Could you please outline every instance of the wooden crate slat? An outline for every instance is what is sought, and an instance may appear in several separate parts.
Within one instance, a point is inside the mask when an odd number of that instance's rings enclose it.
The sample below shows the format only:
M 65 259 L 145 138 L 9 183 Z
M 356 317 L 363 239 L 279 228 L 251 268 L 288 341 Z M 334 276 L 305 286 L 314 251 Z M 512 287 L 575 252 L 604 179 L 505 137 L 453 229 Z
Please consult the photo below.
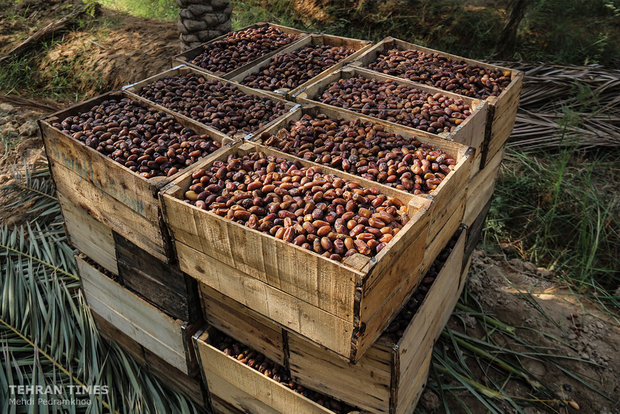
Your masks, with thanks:
M 260 313 L 271 320 L 313 339 L 318 343 L 347 355 L 350 350 L 354 324 L 297 299 L 291 295 L 274 288 L 235 269 L 221 262 L 215 261 L 204 254 L 182 244 L 177 243 L 181 269 L 197 278 L 200 283 L 204 283 L 225 295 Z M 211 277 L 207 276 L 204 268 L 208 268 L 211 273 Z M 188 258 L 187 263 L 182 258 Z
M 303 384 L 318 391 L 333 395 L 335 391 L 340 398 L 344 395 L 349 396 L 348 401 L 355 404 L 358 408 L 375 412 L 383 412 L 390 402 L 390 383 L 391 379 L 390 370 L 392 362 L 392 349 L 388 347 L 374 346 L 367 351 L 360 361 L 354 364 L 336 357 L 300 336 L 290 332 L 288 336 L 288 341 L 290 352 L 289 363 L 292 374 L 295 379 L 302 378 Z M 334 384 L 338 384 L 338 390 L 334 389 Z M 329 378 L 329 382 L 325 382 L 325 378 Z
M 242 390 L 251 397 L 265 404 L 279 412 L 304 413 L 330 413 L 333 412 L 308 399 L 242 363 L 228 356 L 210 344 L 208 334 L 206 333 L 195 339 L 196 347 L 204 374 L 210 387 L 213 378 L 219 378 Z
M 114 239 L 112 230 L 88 214 L 88 211 L 76 205 L 65 197 L 63 193 L 58 193 L 57 196 L 60 204 L 69 243 L 80 251 L 84 253 L 102 267 L 114 274 L 118 274 L 118 268 L 115 249 Z
M 164 243 L 159 222 L 152 222 L 140 215 L 134 214 L 134 211 L 116 199 L 99 190 L 89 182 L 83 180 L 71 171 L 62 166 L 52 162 L 51 165 L 56 186 L 58 192 L 66 195 L 72 203 L 87 211 L 90 216 L 107 226 L 135 241 L 139 247 L 149 252 L 162 261 L 168 261 L 167 248 Z
M 244 306 L 205 284 L 200 282 L 199 286 L 205 321 L 212 326 L 241 342 L 264 354 L 269 358 L 284 366 L 286 364 L 284 339 L 282 329 L 270 320 Z
M 124 288 L 97 270 L 82 258 L 77 256 L 78 267 L 86 299 L 89 307 L 128 336 L 135 338 L 137 342 L 157 355 L 165 361 L 186 374 L 190 372 L 185 351 L 184 338 L 181 322 L 166 315 L 148 303 Z

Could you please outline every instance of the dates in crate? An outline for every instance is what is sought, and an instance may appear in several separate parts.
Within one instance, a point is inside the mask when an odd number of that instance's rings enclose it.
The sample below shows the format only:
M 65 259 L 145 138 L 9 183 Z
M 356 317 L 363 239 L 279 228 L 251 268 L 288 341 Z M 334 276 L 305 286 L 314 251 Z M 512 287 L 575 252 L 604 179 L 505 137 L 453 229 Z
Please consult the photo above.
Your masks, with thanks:
M 281 129 L 274 135 L 264 134 L 262 138 L 267 145 L 308 160 L 345 171 L 382 184 L 415 194 L 426 194 L 435 189 L 451 171 L 457 163 L 454 158 L 440 150 L 436 150 L 414 139 L 407 139 L 400 135 L 384 131 L 382 126 L 371 122 L 359 120 L 350 121 L 339 119 L 329 119 L 324 113 L 313 116 L 306 114 L 301 119 L 291 122 L 288 128 Z
M 222 145 L 206 135 L 198 135 L 193 130 L 184 127 L 169 114 L 148 107 L 141 103 L 125 98 L 118 99 L 112 98 L 95 105 L 88 111 L 68 117 L 51 125 L 123 165 L 147 178 L 158 176 L 171 176 L 181 169 L 192 164 L 197 160 L 217 150 Z
M 471 108 L 461 99 L 453 99 L 438 93 L 432 93 L 421 91 L 410 85 L 400 84 L 394 81 L 389 81 L 373 79 L 357 76 L 332 82 L 317 99 L 321 102 L 410 127 L 433 133 L 451 132 L 471 114 Z
M 231 154 L 226 161 L 215 161 L 211 167 L 194 171 L 192 184 L 185 193 L 185 200 L 202 209 L 210 210 L 218 215 L 315 252 L 336 261 L 357 253 L 372 256 L 381 251 L 409 220 L 406 209 L 400 200 L 387 196 L 374 188 L 363 188 L 357 183 L 324 173 L 317 167 L 303 167 L 299 161 L 291 161 L 257 152 L 242 156 Z
M 511 82 L 511 72 L 498 69 L 491 69 L 448 58 L 435 53 L 430 53 L 414 50 L 390 49 L 379 54 L 376 60 L 368 65 L 370 69 L 383 73 L 404 78 L 436 87 L 444 90 L 479 99 L 485 99 L 491 96 L 498 96 Z
M 264 355 L 219 332 L 219 338 L 215 341 L 214 346 L 227 355 L 241 362 L 249 367 L 274 380 L 309 399 L 339 414 L 344 414 L 353 411 L 353 408 L 331 397 L 306 388 L 296 383 L 290 376 L 285 369 L 268 358 Z
M 258 71 L 247 76 L 243 79 L 242 83 L 250 87 L 272 91 L 284 88 L 293 89 L 318 75 L 324 70 L 344 59 L 356 51 L 343 47 L 336 47 L 325 45 L 317 45 L 305 47 L 295 51 L 274 56 L 269 65 L 261 67 Z
M 213 72 L 228 73 L 250 62 L 299 39 L 302 35 L 284 33 L 280 29 L 269 26 L 256 27 L 227 34 L 225 38 L 203 45 L 203 52 L 194 58 L 191 63 Z
M 255 131 L 284 113 L 286 109 L 282 102 L 259 96 L 246 94 L 232 84 L 206 78 L 196 73 L 165 77 L 145 86 L 139 91 L 139 95 L 169 109 L 177 112 L 229 135 L 233 135 L 239 132 L 247 134 Z

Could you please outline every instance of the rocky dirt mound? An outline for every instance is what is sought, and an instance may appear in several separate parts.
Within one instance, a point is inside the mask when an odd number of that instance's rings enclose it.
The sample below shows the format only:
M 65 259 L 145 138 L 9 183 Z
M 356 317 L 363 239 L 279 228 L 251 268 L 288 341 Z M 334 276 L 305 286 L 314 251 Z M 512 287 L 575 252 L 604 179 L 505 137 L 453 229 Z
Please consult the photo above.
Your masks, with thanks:
M 573 401 L 580 407 L 579 412 L 596 413 L 620 413 L 617 399 L 620 394 L 620 326 L 585 297 L 578 295 L 562 284 L 549 270 L 537 267 L 532 263 L 514 259 L 508 261 L 501 257 L 490 257 L 481 252 L 475 250 L 467 288 L 470 295 L 474 295 L 483 308 L 484 312 L 517 329 L 516 333 L 519 338 L 545 353 L 564 357 L 560 359 L 549 358 L 523 359 L 524 366 L 531 375 L 552 387 L 557 401 L 548 401 L 548 412 L 576 412 L 575 407 L 558 401 Z M 489 327 L 483 328 L 477 319 L 461 315 L 457 317 L 453 315 L 448 324 L 450 328 L 484 340 L 490 333 Z M 522 380 L 512 379 L 504 385 L 504 393 L 522 399 L 532 398 L 531 388 Z M 422 406 L 432 412 L 442 412 L 438 396 L 427 390 L 421 401 Z M 525 353 L 532 351 L 519 343 L 495 336 L 502 347 Z M 558 361 L 567 371 L 580 377 L 616 401 L 610 401 L 552 363 Z M 486 367 L 468 363 L 476 377 L 483 384 L 488 380 Z M 472 409 L 478 406 L 480 412 L 488 411 L 467 393 L 463 393 L 463 398 Z M 528 407 L 524 411 L 529 414 L 540 413 L 539 409 Z M 510 407 L 505 407 L 506 412 L 517 412 Z

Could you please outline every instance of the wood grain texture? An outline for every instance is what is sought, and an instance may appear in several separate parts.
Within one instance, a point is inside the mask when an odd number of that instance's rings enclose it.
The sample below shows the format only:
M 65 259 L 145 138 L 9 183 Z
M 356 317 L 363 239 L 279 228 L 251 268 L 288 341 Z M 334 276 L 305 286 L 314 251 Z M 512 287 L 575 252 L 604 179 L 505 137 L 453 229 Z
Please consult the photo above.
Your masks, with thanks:
M 84 253 L 99 265 L 114 274 L 118 275 L 118 267 L 117 263 L 114 239 L 112 230 L 88 214 L 88 210 L 83 209 L 74 204 L 61 193 L 57 194 L 64 221 L 67 235 L 69 243 L 81 252 Z
M 274 322 L 203 283 L 199 284 L 200 295 L 205 321 L 222 332 L 262 353 L 282 366 L 286 366 L 284 337 L 282 328 Z
M 115 343 L 128 353 L 148 372 L 154 375 L 161 381 L 174 389 L 178 392 L 189 397 L 195 403 L 200 407 L 205 408 L 208 406 L 208 395 L 201 380 L 200 376 L 189 376 L 164 361 L 158 356 L 146 349 L 132 338 L 118 329 L 101 316 L 94 312 L 91 312 L 100 334 L 109 341 Z
M 124 285 L 135 292 L 166 313 L 177 319 L 189 322 L 195 322 L 201 318 L 201 314 L 196 281 L 181 271 L 178 266 L 165 263 L 159 260 L 115 232 L 113 236 L 115 242 L 119 273 Z
M 85 297 L 90 308 L 120 331 L 133 338 L 146 349 L 150 351 L 185 374 L 190 374 L 194 368 L 188 362 L 188 357 L 185 352 L 186 346 L 184 342 L 186 339 L 182 328 L 183 323 L 166 315 L 147 302 L 109 278 L 87 262 L 84 256 L 77 256 L 76 259 Z
M 251 399 L 246 397 L 241 401 L 234 399 L 239 406 L 243 407 L 243 400 L 247 406 L 250 402 L 256 411 L 248 410 L 254 413 L 269 412 L 310 414 L 311 413 L 330 413 L 333 412 L 308 399 L 242 363 L 228 356 L 210 344 L 208 333 L 204 333 L 201 337 L 195 338 L 196 347 L 210 392 L 214 388 L 220 392 L 215 394 L 222 398 L 222 389 L 226 387 L 239 389 Z M 221 388 L 217 383 L 218 379 L 224 381 Z M 265 404 L 269 409 L 264 408 Z

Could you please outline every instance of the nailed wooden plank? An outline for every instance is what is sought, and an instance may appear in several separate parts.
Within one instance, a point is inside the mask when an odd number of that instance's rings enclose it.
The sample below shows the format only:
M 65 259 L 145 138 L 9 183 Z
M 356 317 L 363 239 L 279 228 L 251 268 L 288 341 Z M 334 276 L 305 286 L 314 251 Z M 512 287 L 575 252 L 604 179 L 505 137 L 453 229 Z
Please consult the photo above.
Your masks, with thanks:
M 168 260 L 167 249 L 164 245 L 160 226 L 158 222 L 152 222 L 140 215 L 135 214 L 127 205 L 101 191 L 87 181 L 82 179 L 71 171 L 51 160 L 50 165 L 58 193 L 64 194 L 74 205 L 84 210 L 93 218 L 135 242 L 141 248 L 148 251 L 162 261 Z
M 84 253 L 102 267 L 114 274 L 118 274 L 118 269 L 113 234 L 112 230 L 88 214 L 88 210 L 83 209 L 77 206 L 68 199 L 61 193 L 57 194 L 63 216 L 69 243 L 80 251 Z
M 101 335 L 109 341 L 118 344 L 122 349 L 128 353 L 147 371 L 151 373 L 164 383 L 172 387 L 178 392 L 187 396 L 200 407 L 206 408 L 208 404 L 207 401 L 207 394 L 202 384 L 200 377 L 194 376 L 188 376 L 164 361 L 158 356 L 143 347 L 131 337 L 118 329 L 104 318 L 95 312 L 91 313 Z
M 118 262 L 119 274 L 125 286 L 136 292 L 160 309 L 177 319 L 189 322 L 197 321 L 201 317 L 196 281 L 183 273 L 177 266 L 165 263 L 159 260 L 115 232 L 114 237 Z
M 218 378 L 247 393 L 251 398 L 259 401 L 278 412 L 305 413 L 331 413 L 331 411 L 308 399 L 242 363 L 228 356 L 210 344 L 208 332 L 195 339 L 197 352 L 200 356 L 201 365 L 208 383 L 209 389 L 211 389 L 213 379 Z
M 181 269 L 217 291 L 254 310 L 277 323 L 301 334 L 344 355 L 349 355 L 351 344 L 351 337 L 353 333 L 353 324 L 307 303 L 247 275 L 221 262 L 211 259 L 205 254 L 197 251 L 181 243 L 176 243 Z M 210 269 L 208 274 L 206 268 Z
M 145 301 L 121 286 L 89 264 L 83 257 L 78 256 L 76 259 L 85 297 L 90 308 L 122 332 L 133 338 L 144 347 L 150 350 L 168 363 L 187 374 L 192 370 L 188 365 L 181 322 L 166 315 Z
M 442 312 L 450 314 L 452 309 L 441 308 L 441 305 L 446 298 L 454 297 L 458 288 L 462 267 L 464 249 L 466 237 L 466 232 L 462 232 L 448 259 L 430 289 L 421 306 L 417 311 L 399 343 L 399 354 L 401 374 L 411 367 L 416 366 L 411 361 L 419 344 L 423 337 L 419 332 L 425 332 L 431 339 L 433 343 L 443 327 L 439 318 Z
M 243 343 L 260 352 L 281 365 L 286 365 L 285 348 L 282 328 L 274 322 L 226 296 L 205 284 L 200 283 L 199 287 L 202 306 L 205 320 L 212 326 L 238 341 Z
M 306 386 L 355 405 L 360 409 L 372 412 L 385 412 L 390 400 L 391 368 L 393 361 L 392 348 L 375 345 L 355 364 L 343 360 L 329 351 L 318 346 L 291 332 L 288 336 L 289 358 L 289 365 L 293 378 Z
M 467 192 L 467 202 L 463 218 L 463 223 L 471 227 L 474 220 L 477 218 L 484 207 L 492 198 L 504 152 L 500 151 L 488 162 L 486 167 L 478 172 L 469 182 Z

